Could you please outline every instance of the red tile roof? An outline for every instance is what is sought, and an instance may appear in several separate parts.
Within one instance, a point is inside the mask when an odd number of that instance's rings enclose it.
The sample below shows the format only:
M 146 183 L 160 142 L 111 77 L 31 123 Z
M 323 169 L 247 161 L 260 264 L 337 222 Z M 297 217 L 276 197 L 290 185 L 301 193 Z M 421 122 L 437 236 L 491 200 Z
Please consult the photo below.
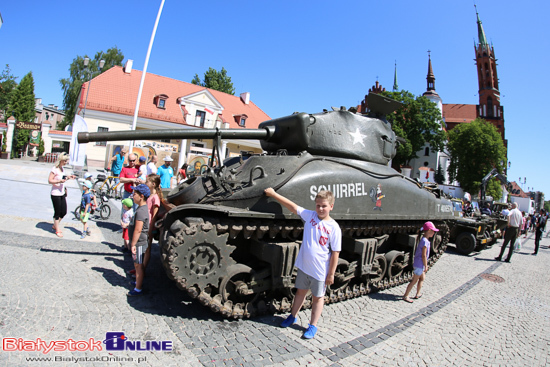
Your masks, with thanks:
M 463 104 L 443 104 L 443 117 L 446 123 L 461 123 L 465 122 L 469 123 L 477 118 L 477 105 Z
M 178 103 L 178 99 L 203 90 L 208 90 L 224 108 L 222 115 L 223 120 L 230 123 L 230 128 L 241 128 L 232 116 L 247 114 L 246 128 L 257 128 L 262 121 L 270 120 L 270 117 L 251 101 L 248 105 L 243 102 L 240 97 L 228 94 L 189 83 L 153 74 L 147 73 L 144 83 L 139 110 L 139 117 L 185 125 L 184 114 Z M 142 74 L 140 70 L 132 70 L 130 74 L 124 73 L 122 66 L 115 66 L 83 85 L 79 107 L 83 109 L 88 86 L 91 82 L 86 108 L 101 111 L 133 116 Z M 159 108 L 154 104 L 154 97 L 163 94 L 167 96 L 164 110 Z M 192 121 L 195 116 L 187 116 L 188 121 Z
M 0 123 L 0 127 L 5 128 L 7 128 L 7 123 Z
M 511 194 L 509 195 L 519 197 L 526 198 L 530 196 L 524 192 L 518 184 L 514 181 L 515 182 L 511 182 L 514 191 L 515 190 L 519 190 L 519 194 Z

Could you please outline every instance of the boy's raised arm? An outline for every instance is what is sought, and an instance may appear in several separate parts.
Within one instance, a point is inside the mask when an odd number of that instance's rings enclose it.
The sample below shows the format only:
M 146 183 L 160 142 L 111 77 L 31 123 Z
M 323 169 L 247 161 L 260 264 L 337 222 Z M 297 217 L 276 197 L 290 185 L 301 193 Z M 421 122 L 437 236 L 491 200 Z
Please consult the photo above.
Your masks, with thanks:
M 273 188 L 272 189 L 271 187 L 264 190 L 266 196 L 274 198 L 276 200 L 290 211 L 295 214 L 297 214 L 297 211 L 298 205 L 294 203 L 294 202 L 279 194 L 275 192 Z

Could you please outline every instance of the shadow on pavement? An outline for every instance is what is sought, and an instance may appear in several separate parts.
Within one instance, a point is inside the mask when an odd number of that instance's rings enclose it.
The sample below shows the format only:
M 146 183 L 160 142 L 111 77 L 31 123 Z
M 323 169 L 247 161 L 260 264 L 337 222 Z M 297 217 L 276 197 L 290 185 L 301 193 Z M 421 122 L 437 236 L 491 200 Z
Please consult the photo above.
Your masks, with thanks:
M 55 232 L 52 228 L 52 223 L 50 222 L 38 222 L 35 227 L 49 233 L 53 233 Z
M 190 297 L 186 292 L 178 289 L 175 283 L 166 276 L 160 260 L 160 253 L 158 244 L 153 244 L 150 263 L 149 263 L 143 285 L 143 295 L 136 297 L 128 297 L 128 304 L 132 307 L 139 311 L 155 315 L 167 316 L 175 318 L 220 321 L 225 320 L 222 316 L 213 312 L 209 309 Z M 133 261 L 129 253 L 125 256 L 121 251 L 120 256 L 113 257 L 112 254 L 106 254 L 105 260 L 110 261 L 118 268 L 123 270 L 124 275 L 120 275 L 121 272 L 101 267 L 92 267 L 91 269 L 100 273 L 109 284 L 116 287 L 122 287 L 129 291 L 134 287 L 130 284 L 134 279 L 127 272 L 134 268 Z M 103 242 L 111 247 L 111 243 Z M 119 250 L 122 246 L 116 246 Z

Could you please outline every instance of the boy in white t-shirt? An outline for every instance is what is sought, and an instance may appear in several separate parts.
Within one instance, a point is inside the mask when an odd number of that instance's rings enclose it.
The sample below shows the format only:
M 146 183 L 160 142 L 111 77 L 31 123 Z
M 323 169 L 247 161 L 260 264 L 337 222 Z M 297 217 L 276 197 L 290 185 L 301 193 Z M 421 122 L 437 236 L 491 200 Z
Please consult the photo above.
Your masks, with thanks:
M 291 212 L 300 216 L 304 222 L 303 239 L 295 265 L 298 270 L 296 281 L 297 292 L 294 299 L 290 315 L 281 323 L 281 327 L 289 327 L 297 321 L 296 316 L 304 301 L 308 290 L 311 290 L 313 298 L 310 323 L 303 336 L 306 340 L 314 337 L 317 331 L 317 324 L 323 309 L 326 287 L 334 284 L 334 276 L 338 261 L 342 239 L 341 230 L 337 222 L 328 215 L 334 206 L 334 195 L 329 191 L 320 191 L 315 198 L 316 207 L 315 211 L 306 210 L 285 197 L 275 192 L 271 187 L 264 191 L 268 197 L 272 197 Z

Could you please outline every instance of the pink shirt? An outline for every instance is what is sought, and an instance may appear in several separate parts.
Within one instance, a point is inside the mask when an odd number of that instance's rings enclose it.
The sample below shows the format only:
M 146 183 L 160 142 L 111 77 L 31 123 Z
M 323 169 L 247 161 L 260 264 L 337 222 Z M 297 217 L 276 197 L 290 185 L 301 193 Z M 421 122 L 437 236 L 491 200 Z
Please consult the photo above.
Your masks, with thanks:
M 51 193 L 52 196 L 63 196 L 65 193 L 64 187 L 64 183 L 60 183 L 56 184 L 52 184 Z M 54 180 L 62 180 L 64 173 L 60 168 L 54 166 L 51 171 L 51 173 L 54 173 Z
M 151 223 L 151 227 L 154 223 L 152 222 L 154 218 L 153 215 L 154 209 L 155 207 L 159 208 L 160 206 L 160 200 L 158 195 L 156 194 L 151 194 L 147 200 L 147 205 L 149 213 L 149 223 Z

